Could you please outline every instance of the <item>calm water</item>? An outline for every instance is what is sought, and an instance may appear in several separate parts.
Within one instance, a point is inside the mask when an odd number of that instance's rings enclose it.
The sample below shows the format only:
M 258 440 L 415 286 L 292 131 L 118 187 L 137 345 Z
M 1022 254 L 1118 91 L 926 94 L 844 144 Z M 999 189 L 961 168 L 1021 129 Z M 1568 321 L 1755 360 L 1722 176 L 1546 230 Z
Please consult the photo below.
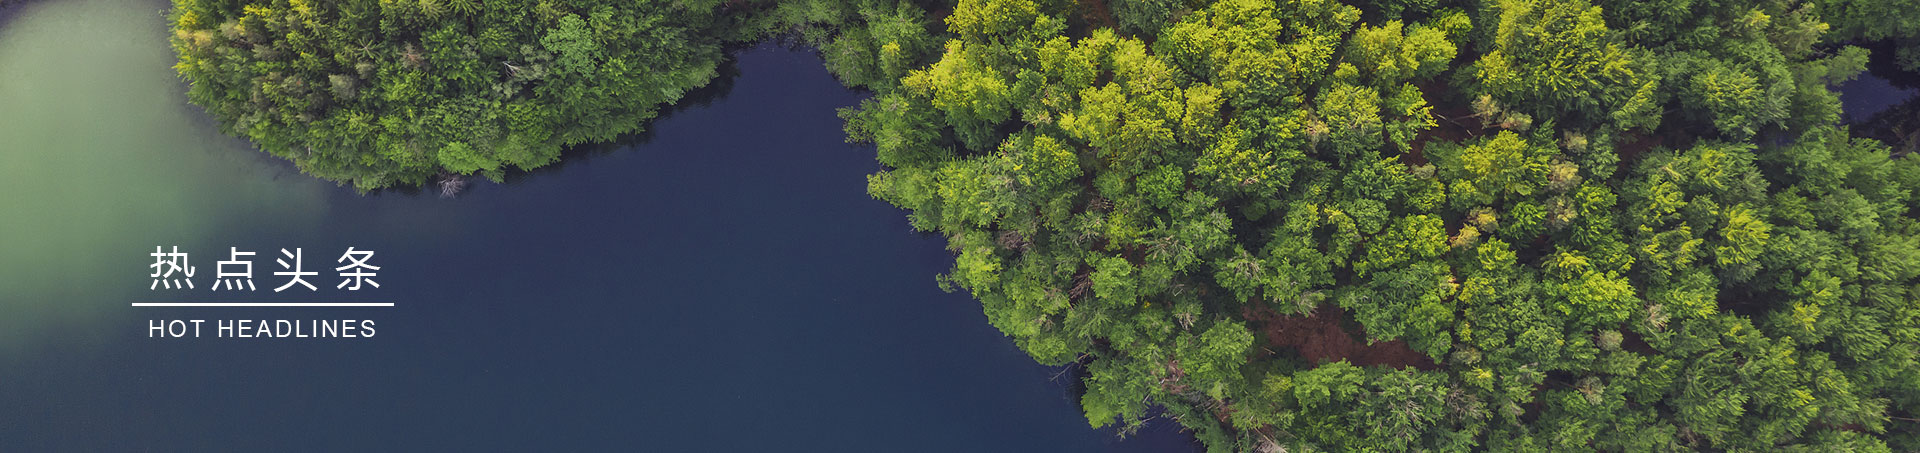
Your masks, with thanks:
M 363 196 L 307 177 L 215 131 L 208 117 L 185 103 L 165 44 L 164 1 L 41 0 L 0 12 L 0 319 L 0 451 L 90 450 L 393 449 L 728 451 L 1176 451 L 1190 449 L 1184 436 L 1163 420 L 1125 443 L 1085 426 L 1065 377 L 1036 364 L 990 327 L 968 295 L 939 293 L 932 278 L 952 262 L 940 240 L 911 233 L 901 212 L 864 194 L 864 175 L 877 169 L 869 148 L 845 145 L 833 109 L 854 104 L 864 95 L 841 89 L 809 53 L 764 46 L 738 54 L 738 78 L 710 103 L 671 114 L 636 144 L 573 156 L 559 168 L 521 175 L 508 185 L 477 184 L 457 199 L 392 192 Z M 372 339 L 148 339 L 148 319 L 203 319 L 375 319 L 379 333 Z M 375 250 L 381 288 L 354 293 L 331 288 L 338 278 L 315 278 L 319 292 L 273 295 L 274 250 L 301 246 L 308 271 L 328 265 L 347 247 Z M 191 252 L 199 290 L 148 291 L 148 254 L 159 244 Z M 207 292 L 216 259 L 228 246 L 255 251 L 256 294 Z M 133 308 L 131 301 L 395 302 L 394 308 Z
M 1863 73 L 1856 79 L 1842 84 L 1834 89 L 1839 92 L 1843 108 L 1849 120 L 1858 121 L 1865 120 L 1877 114 L 1911 100 L 1920 95 L 1920 89 L 1908 86 L 1901 86 L 1886 78 L 1870 73 Z

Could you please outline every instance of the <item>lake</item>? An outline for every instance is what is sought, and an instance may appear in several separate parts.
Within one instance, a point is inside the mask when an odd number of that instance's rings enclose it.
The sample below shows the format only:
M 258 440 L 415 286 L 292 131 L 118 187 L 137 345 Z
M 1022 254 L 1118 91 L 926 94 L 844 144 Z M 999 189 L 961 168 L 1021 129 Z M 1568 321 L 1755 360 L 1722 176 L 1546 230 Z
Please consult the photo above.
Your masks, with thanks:
M 845 144 L 836 111 L 867 96 L 841 87 L 808 51 L 765 45 L 739 51 L 729 76 L 626 142 L 569 152 L 562 165 L 512 175 L 506 184 L 477 182 L 455 199 L 399 190 L 365 195 L 312 178 L 221 133 L 201 110 L 186 103 L 167 43 L 163 0 L 32 0 L 0 12 L 0 278 L 0 451 L 264 450 L 1017 451 L 1193 451 L 1192 439 L 1171 422 L 1157 419 L 1133 439 L 1088 428 L 1075 401 L 1074 375 L 1036 364 L 990 326 L 970 296 L 939 292 L 933 279 L 953 262 L 943 240 L 910 231 L 903 212 L 865 194 L 865 175 L 878 170 L 871 147 Z M 152 320 L 347 319 L 378 321 L 374 338 L 150 338 Z M 156 246 L 181 247 L 201 273 L 193 290 L 148 289 Z M 334 288 L 336 256 L 348 248 L 376 251 L 380 287 L 354 292 Z M 1913 96 L 1914 90 L 1869 76 L 1844 86 L 1849 111 L 1877 112 Z M 216 292 L 207 287 L 229 247 L 253 252 L 258 292 Z M 277 250 L 300 247 L 319 290 L 274 293 Z M 132 307 L 133 302 L 391 302 L 394 307 Z
M 865 194 L 865 175 L 878 170 L 871 147 L 846 145 L 835 109 L 857 103 L 866 94 L 841 88 L 810 52 L 766 45 L 738 52 L 733 76 L 694 105 L 676 110 L 627 143 L 571 152 L 560 166 L 512 176 L 507 184 L 476 183 L 455 199 L 395 190 L 366 195 L 310 178 L 218 131 L 210 117 L 184 101 L 184 86 L 173 72 L 162 0 L 37 0 L 0 11 L 0 313 L 0 451 L 267 450 L 1014 451 L 1192 451 L 1190 437 L 1162 419 L 1128 441 L 1085 425 L 1069 375 L 1035 363 L 989 325 L 970 296 L 939 292 L 933 278 L 952 264 L 942 239 L 911 232 L 902 212 Z M 379 328 L 373 338 L 149 338 L 149 322 L 170 319 L 372 319 Z M 154 246 L 179 247 L 198 270 L 196 289 L 148 289 Z M 380 288 L 337 290 L 331 267 L 345 249 L 374 250 Z M 211 291 L 212 276 L 230 247 L 254 252 L 255 292 Z M 298 247 L 318 289 L 274 293 L 277 250 Z M 131 307 L 132 302 L 392 302 L 394 307 Z

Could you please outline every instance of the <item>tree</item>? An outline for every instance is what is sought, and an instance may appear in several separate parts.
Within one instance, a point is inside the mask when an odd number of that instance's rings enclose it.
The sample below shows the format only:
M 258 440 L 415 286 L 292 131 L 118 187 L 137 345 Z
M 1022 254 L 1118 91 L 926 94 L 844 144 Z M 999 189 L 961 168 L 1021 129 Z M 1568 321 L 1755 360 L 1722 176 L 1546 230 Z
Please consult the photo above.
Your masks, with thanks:
M 907 209 L 915 227 L 947 236 L 958 257 L 947 279 L 979 297 L 990 321 L 1043 364 L 1084 363 L 1082 406 L 1091 424 L 1131 432 L 1158 406 L 1213 449 L 1780 450 L 1920 446 L 1920 431 L 1889 422 L 1920 402 L 1920 319 L 1912 306 L 1920 272 L 1920 223 L 1912 209 L 1920 165 L 1834 127 L 1838 105 L 1828 87 L 1859 71 L 1859 50 L 1817 48 L 1821 25 L 1806 6 L 1784 2 L 1658 3 L 1504 0 L 1469 13 L 1425 3 L 1241 0 L 1192 3 L 1168 25 L 1142 25 L 1172 3 L 1116 2 L 1135 22 L 1126 34 L 1074 21 L 1090 15 L 1062 3 L 962 2 L 946 22 L 955 36 L 940 59 L 876 89 L 877 99 L 848 114 L 850 136 L 875 142 L 885 171 L 870 179 L 873 195 Z
M 438 174 L 482 174 L 498 179 L 509 168 L 530 169 L 556 161 L 563 146 L 602 141 L 638 130 L 660 107 L 713 78 L 722 55 L 712 4 L 623 3 L 477 2 L 220 2 L 177 0 L 172 14 L 179 73 L 191 83 L 188 96 L 219 119 L 224 131 L 249 138 L 264 151 L 294 161 L 304 172 L 367 190 L 398 185 L 417 185 Z
M 1243 0 L 1196 1 L 896 0 L 686 1 L 217 2 L 178 0 L 173 40 L 190 93 L 228 128 L 313 174 L 368 189 L 550 164 L 564 147 L 635 131 L 660 108 L 715 76 L 721 45 L 782 35 L 816 47 L 835 76 L 874 95 L 842 113 L 850 142 L 872 142 L 881 170 L 867 179 L 870 195 L 907 210 L 911 227 L 946 238 L 955 264 L 937 283 L 973 294 L 991 324 L 1041 364 L 1084 366 L 1082 407 L 1090 425 L 1132 432 L 1154 413 L 1176 420 L 1211 448 L 1227 450 L 1918 450 L 1920 431 L 1907 422 L 1920 408 L 1920 162 L 1838 126 L 1840 104 L 1830 88 L 1864 69 L 1869 53 L 1839 43 L 1858 38 L 1906 42 L 1900 7 L 1847 1 L 1507 0 L 1465 5 L 1427 1 Z M 1110 11 L 1121 29 L 1101 26 Z
M 1542 106 L 1543 113 L 1575 120 L 1594 111 L 1606 111 L 1625 99 L 1637 76 L 1632 55 L 1615 40 L 1602 17 L 1602 8 L 1581 0 L 1501 0 L 1489 5 L 1486 14 L 1498 18 L 1485 21 L 1495 25 L 1481 28 L 1489 34 L 1485 52 L 1472 67 L 1473 81 L 1480 90 L 1503 102 Z

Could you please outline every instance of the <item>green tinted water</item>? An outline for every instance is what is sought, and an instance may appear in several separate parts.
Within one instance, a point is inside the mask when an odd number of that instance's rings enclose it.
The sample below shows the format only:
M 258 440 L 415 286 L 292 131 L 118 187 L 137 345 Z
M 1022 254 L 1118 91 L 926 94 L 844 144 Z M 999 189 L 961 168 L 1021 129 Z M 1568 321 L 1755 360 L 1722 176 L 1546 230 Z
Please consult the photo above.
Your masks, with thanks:
M 969 295 L 938 292 L 931 277 L 952 264 L 938 237 L 911 234 L 898 210 L 865 194 L 865 175 L 877 169 L 872 148 L 846 145 L 835 109 L 857 104 L 864 95 L 843 89 L 811 53 L 765 45 L 737 53 L 740 74 L 722 99 L 663 118 L 643 142 L 598 155 L 575 154 L 563 168 L 525 175 L 509 187 L 480 182 L 456 199 L 400 192 L 363 196 L 304 175 L 214 130 L 207 116 L 186 103 L 171 64 L 162 0 L 30 0 L 25 6 L 0 12 L 0 451 L 281 450 L 525 450 L 790 451 L 897 450 L 902 444 L 919 451 L 1184 451 L 1192 438 L 1166 422 L 1148 429 L 1162 442 L 1114 445 L 1112 432 L 1088 430 L 1073 392 L 1057 370 L 1038 365 L 991 327 Z M 149 338 L 149 319 L 378 319 L 377 339 Z M 330 274 L 313 279 L 323 290 L 272 293 L 275 247 L 306 247 L 308 270 L 329 269 L 348 245 L 379 251 L 381 289 L 355 293 L 335 289 Z M 200 289 L 148 291 L 148 252 L 172 244 L 192 254 Z M 210 292 L 215 263 L 228 245 L 255 252 L 256 293 Z M 127 303 L 217 299 L 259 302 L 398 302 L 392 308 L 132 308 Z
M 170 68 L 174 58 L 165 40 L 164 2 L 112 0 L 33 1 L 0 11 L 0 245 L 0 351 L 0 355 L 19 350 L 50 329 L 81 329 L 136 315 L 124 303 L 147 291 L 149 254 L 158 244 L 205 251 L 225 247 L 214 236 L 223 226 L 244 218 L 251 224 L 296 228 L 325 213 L 324 195 L 333 186 L 294 173 L 291 167 L 252 150 L 245 142 L 221 135 L 208 118 L 184 101 L 185 86 Z M 195 255 L 196 272 L 211 274 L 216 256 Z M 91 335 L 58 335 L 66 342 Z

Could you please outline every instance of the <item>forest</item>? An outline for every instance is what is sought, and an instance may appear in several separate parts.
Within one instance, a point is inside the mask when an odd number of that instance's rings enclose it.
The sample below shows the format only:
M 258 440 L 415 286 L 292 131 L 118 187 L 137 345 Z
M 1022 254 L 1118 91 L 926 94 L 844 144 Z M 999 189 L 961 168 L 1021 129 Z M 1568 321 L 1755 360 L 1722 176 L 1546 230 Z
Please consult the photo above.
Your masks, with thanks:
M 1912 0 L 971 0 L 617 1 L 561 0 L 175 0 L 172 43 L 191 98 L 234 133 L 315 176 L 368 190 L 522 171 L 553 163 L 569 148 L 638 132 L 663 109 L 718 77 L 730 47 L 772 39 L 817 49 L 829 71 L 872 97 L 841 112 L 849 141 L 871 144 L 883 169 L 867 179 L 870 195 L 904 209 L 913 229 L 947 239 L 955 266 L 934 283 L 978 298 L 987 320 L 1040 363 L 1072 370 L 1088 425 L 1126 435 L 1150 423 L 1179 423 L 1213 451 L 1920 451 L 1920 171 L 1911 143 L 1890 143 L 1845 123 L 1836 87 L 1878 64 L 1906 74 L 1920 68 L 1920 3 Z

